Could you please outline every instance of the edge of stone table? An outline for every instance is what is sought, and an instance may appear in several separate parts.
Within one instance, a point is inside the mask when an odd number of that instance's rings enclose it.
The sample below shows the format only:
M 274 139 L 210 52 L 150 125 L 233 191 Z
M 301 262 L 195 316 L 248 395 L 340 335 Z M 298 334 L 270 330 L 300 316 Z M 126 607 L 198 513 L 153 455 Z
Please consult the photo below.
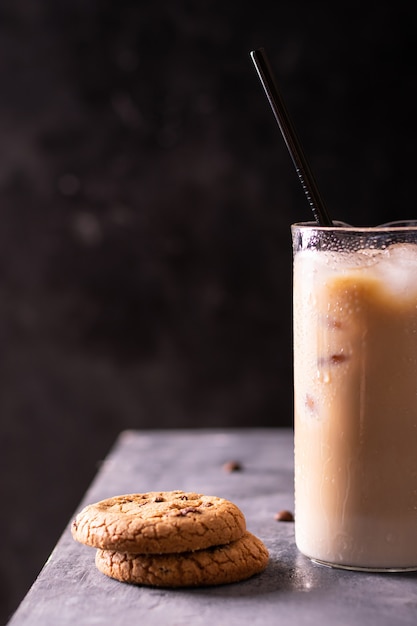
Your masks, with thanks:
M 417 611 L 417 574 L 372 574 L 342 571 L 316 565 L 298 553 L 294 541 L 294 525 L 290 522 L 276 522 L 275 513 L 282 509 L 293 510 L 293 432 L 289 429 L 226 429 L 139 431 L 124 431 L 118 437 L 77 510 L 88 503 L 117 494 L 146 491 L 180 489 L 225 497 L 235 502 L 246 515 L 248 529 L 262 539 L 270 551 L 270 563 L 263 573 L 241 583 L 216 587 L 173 590 L 141 587 L 117 582 L 99 573 L 94 566 L 94 549 L 73 542 L 68 525 L 43 569 L 10 621 L 8 626 L 74 626 L 105 625 L 117 626 L 128 623 L 143 623 L 147 626 L 174 626 L 243 625 L 247 624 L 265 626 L 281 621 L 302 626 L 315 626 L 323 620 L 343 625 L 415 626 Z M 230 461 L 238 461 L 243 469 L 235 472 L 226 472 L 223 465 Z

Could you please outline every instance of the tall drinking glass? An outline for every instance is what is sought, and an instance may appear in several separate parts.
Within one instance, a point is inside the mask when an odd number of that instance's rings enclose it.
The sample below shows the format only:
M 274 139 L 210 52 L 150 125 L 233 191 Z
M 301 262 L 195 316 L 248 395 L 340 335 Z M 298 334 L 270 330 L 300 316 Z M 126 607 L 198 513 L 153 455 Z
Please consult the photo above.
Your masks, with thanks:
M 373 228 L 352 228 L 341 224 L 334 227 L 320 227 L 312 223 L 293 224 L 292 229 L 294 260 L 294 291 L 293 295 L 294 335 L 295 527 L 297 548 L 313 560 L 336 567 L 373 571 L 394 571 L 417 570 L 417 221 L 390 224 Z

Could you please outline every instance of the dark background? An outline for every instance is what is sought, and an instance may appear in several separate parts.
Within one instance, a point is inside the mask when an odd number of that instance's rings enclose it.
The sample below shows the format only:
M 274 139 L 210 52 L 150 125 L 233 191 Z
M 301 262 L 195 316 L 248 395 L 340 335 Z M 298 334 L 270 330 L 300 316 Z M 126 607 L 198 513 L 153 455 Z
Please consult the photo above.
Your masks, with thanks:
M 343 2 L 291 2 L 96 0 L 2 0 L 0 6 L 0 409 L 1 513 L 0 618 L 5 621 L 37 574 L 118 433 L 125 428 L 292 426 L 290 222 L 311 219 L 308 206 L 251 62 L 248 51 L 265 45 L 332 217 L 362 225 L 415 216 L 416 71 L 415 56 L 416 10 L 412 3 Z

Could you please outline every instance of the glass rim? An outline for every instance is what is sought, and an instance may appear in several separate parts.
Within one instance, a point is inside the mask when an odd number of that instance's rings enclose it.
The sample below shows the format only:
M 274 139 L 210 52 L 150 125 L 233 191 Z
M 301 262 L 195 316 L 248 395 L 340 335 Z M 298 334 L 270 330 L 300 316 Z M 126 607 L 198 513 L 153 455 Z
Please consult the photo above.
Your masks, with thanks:
M 392 231 L 394 232 L 417 231 L 417 219 L 412 219 L 408 220 L 400 220 L 388 222 L 380 225 L 372 226 L 353 226 L 340 221 L 335 221 L 332 226 L 325 226 L 317 224 L 315 221 L 297 222 L 291 224 L 291 229 L 309 229 L 322 232 L 355 233 L 361 234 L 384 233 Z

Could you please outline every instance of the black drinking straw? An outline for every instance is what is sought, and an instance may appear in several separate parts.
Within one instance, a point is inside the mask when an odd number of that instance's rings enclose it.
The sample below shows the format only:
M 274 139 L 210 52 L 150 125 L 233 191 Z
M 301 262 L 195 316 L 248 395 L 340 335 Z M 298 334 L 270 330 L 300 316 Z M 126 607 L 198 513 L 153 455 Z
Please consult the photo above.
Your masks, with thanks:
M 264 49 L 260 48 L 251 52 L 250 54 L 258 74 L 283 137 L 295 166 L 296 171 L 309 204 L 315 219 L 320 226 L 333 226 L 332 221 L 328 213 L 323 199 L 319 191 L 315 180 L 299 140 L 290 119 L 281 95 L 280 94 L 274 77 L 273 72 Z

